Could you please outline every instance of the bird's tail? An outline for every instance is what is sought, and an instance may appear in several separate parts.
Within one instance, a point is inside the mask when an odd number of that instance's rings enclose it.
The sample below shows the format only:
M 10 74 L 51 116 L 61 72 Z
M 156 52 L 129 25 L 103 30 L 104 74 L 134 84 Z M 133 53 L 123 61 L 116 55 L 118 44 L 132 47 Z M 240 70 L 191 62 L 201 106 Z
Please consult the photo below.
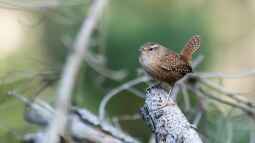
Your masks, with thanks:
M 182 59 L 188 62 L 191 62 L 192 58 L 192 54 L 199 50 L 200 46 L 200 36 L 198 35 L 193 35 L 186 44 L 182 51 L 181 50 L 180 56 Z

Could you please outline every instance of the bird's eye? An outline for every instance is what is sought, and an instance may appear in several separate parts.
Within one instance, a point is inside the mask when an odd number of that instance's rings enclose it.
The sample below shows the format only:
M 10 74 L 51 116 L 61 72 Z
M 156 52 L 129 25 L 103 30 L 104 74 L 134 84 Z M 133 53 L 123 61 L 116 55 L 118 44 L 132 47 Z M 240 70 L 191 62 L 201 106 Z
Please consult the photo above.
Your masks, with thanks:
M 150 48 L 147 50 L 151 51 L 155 48 Z

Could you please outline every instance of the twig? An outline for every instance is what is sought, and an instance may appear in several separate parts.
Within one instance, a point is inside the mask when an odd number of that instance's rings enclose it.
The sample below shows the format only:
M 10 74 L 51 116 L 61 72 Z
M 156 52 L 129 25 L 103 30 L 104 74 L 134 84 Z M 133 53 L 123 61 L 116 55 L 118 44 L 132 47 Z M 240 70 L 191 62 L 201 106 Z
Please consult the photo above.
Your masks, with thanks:
M 74 88 L 75 80 L 78 75 L 79 70 L 86 51 L 89 46 L 91 34 L 96 26 L 97 22 L 102 14 L 104 8 L 107 2 L 107 0 L 98 0 L 94 1 L 90 9 L 89 8 L 88 16 L 85 18 L 80 30 L 74 43 L 73 48 L 74 51 L 68 57 L 62 73 L 60 82 L 57 94 L 56 105 L 56 113 L 54 118 L 49 127 L 49 130 L 47 134 L 47 138 L 44 143 L 57 143 L 59 139 L 59 136 L 63 136 L 65 132 L 66 124 L 67 120 L 67 116 L 66 116 L 70 108 L 70 100 L 73 89 Z
M 22 102 L 25 103 L 26 106 L 25 119 L 30 122 L 36 124 L 43 126 L 44 126 L 48 125 L 49 121 L 51 121 L 54 113 L 54 109 L 46 103 L 38 99 L 33 102 L 28 99 L 24 96 L 18 94 L 14 91 L 12 91 L 7 94 L 10 96 L 12 96 L 16 98 Z
M 227 122 L 227 134 L 226 143 L 233 143 L 233 126 L 231 122 Z
M 255 107 L 255 103 L 250 102 L 238 97 L 239 94 L 243 94 L 241 93 L 236 93 L 232 91 L 229 91 L 223 88 L 223 87 L 216 84 L 206 79 L 201 79 L 201 77 L 199 81 L 213 89 L 215 89 L 213 90 L 221 93 L 224 95 L 229 97 L 239 103 L 245 104 L 245 105 L 253 108 Z
M 204 56 L 203 55 L 199 55 L 192 63 L 192 68 L 194 69 L 198 68 L 196 67 L 201 64 L 204 59 Z
M 250 134 L 249 141 L 250 139 L 249 143 L 255 143 L 255 134 L 254 130 L 250 132 Z
M 107 68 L 101 63 L 96 62 L 96 60 L 93 55 L 90 54 L 92 53 L 88 53 L 85 58 L 86 61 L 89 66 L 98 73 L 104 77 L 108 78 L 109 79 L 118 81 L 123 79 L 125 78 L 127 74 L 126 71 L 123 70 L 115 71 Z
M 115 117 L 114 116 L 112 120 L 117 121 L 115 122 L 123 121 L 132 120 L 136 120 L 141 119 L 141 118 L 140 114 L 136 114 L 132 115 L 123 115 Z
M 181 92 L 183 96 L 184 103 L 184 107 L 185 111 L 189 111 L 187 110 L 191 109 L 190 96 L 187 91 L 187 89 L 185 85 L 183 85 L 185 84 L 181 85 Z
M 120 86 L 112 90 L 107 94 L 104 96 L 100 104 L 99 109 L 99 117 L 101 121 L 104 121 L 105 117 L 105 111 L 107 103 L 109 102 L 111 98 L 115 96 L 119 93 L 132 87 L 140 83 L 145 82 L 151 79 L 147 76 L 142 76 L 144 77 L 140 77 L 123 84 Z
M 132 93 L 141 98 L 145 98 L 145 94 L 137 89 L 133 87 L 131 87 L 128 89 L 126 90 Z
M 215 72 L 201 73 L 197 73 L 198 76 L 202 78 L 221 78 L 230 79 L 234 79 L 246 77 L 251 76 L 255 76 L 255 69 L 251 69 L 253 70 L 248 70 L 242 71 L 236 74 L 227 74 L 220 72 Z
M 46 0 L 47 1 L 31 1 L 27 3 L 24 4 L 24 3 L 18 1 L 14 2 L 6 1 L 1 0 L 0 3 L 0 7 L 3 8 L 19 10 L 25 10 L 40 11 L 49 9 L 53 9 L 59 6 L 60 4 L 58 0 L 54 0 L 50 1 Z
M 231 102 L 223 99 L 209 92 L 203 91 L 205 90 L 200 87 L 194 88 L 190 87 L 188 88 L 196 94 L 196 95 L 201 96 L 205 96 L 209 98 L 217 101 L 223 104 L 228 105 L 241 110 L 243 111 L 249 115 L 253 118 L 255 117 L 255 110 L 249 107 L 245 106 L 244 106 L 241 104 Z
M 198 111 L 192 123 L 195 127 L 197 127 L 202 117 L 203 113 L 202 111 Z
M 79 5 L 82 0 L 73 0 L 70 2 L 62 2 L 58 0 L 40 0 L 36 1 L 30 0 L 28 3 L 28 1 L 25 3 L 17 0 L 15 1 L 0 0 L 0 8 L 10 9 L 15 10 L 20 10 L 29 11 L 38 12 L 45 11 L 51 9 L 55 9 L 60 6 L 63 7 L 67 7 L 72 6 Z

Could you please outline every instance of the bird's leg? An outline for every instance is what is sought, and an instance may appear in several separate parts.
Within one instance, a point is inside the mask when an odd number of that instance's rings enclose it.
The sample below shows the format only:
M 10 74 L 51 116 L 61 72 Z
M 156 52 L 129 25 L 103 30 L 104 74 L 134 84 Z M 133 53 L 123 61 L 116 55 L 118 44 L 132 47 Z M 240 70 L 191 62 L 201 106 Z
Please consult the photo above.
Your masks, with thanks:
M 175 85 L 174 83 L 168 93 L 167 100 L 168 102 L 169 100 L 172 95 L 172 91 L 174 90 L 175 86 Z M 172 97 L 174 98 L 176 97 Z M 176 99 L 174 99 L 174 100 L 175 100 Z
M 152 85 L 148 87 L 148 89 L 157 88 L 158 87 L 162 87 L 161 84 L 163 83 L 160 82 L 158 83 L 152 84 Z

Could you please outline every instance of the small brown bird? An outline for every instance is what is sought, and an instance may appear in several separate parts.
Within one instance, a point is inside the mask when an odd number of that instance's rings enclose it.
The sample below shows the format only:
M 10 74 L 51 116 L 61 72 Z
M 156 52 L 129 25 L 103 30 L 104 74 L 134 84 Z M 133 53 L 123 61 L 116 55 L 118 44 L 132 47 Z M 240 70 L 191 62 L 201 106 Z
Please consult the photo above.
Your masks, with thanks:
M 180 79 L 186 75 L 187 73 L 191 73 L 192 71 L 191 63 L 192 59 L 192 54 L 198 50 L 200 46 L 200 37 L 199 35 L 195 35 L 191 37 L 191 38 L 186 44 L 185 46 L 182 50 L 180 54 L 178 54 L 175 52 L 159 44 L 150 42 L 143 45 L 140 49 L 140 54 L 139 61 L 144 69 L 152 78 L 168 83 L 172 86 Z

